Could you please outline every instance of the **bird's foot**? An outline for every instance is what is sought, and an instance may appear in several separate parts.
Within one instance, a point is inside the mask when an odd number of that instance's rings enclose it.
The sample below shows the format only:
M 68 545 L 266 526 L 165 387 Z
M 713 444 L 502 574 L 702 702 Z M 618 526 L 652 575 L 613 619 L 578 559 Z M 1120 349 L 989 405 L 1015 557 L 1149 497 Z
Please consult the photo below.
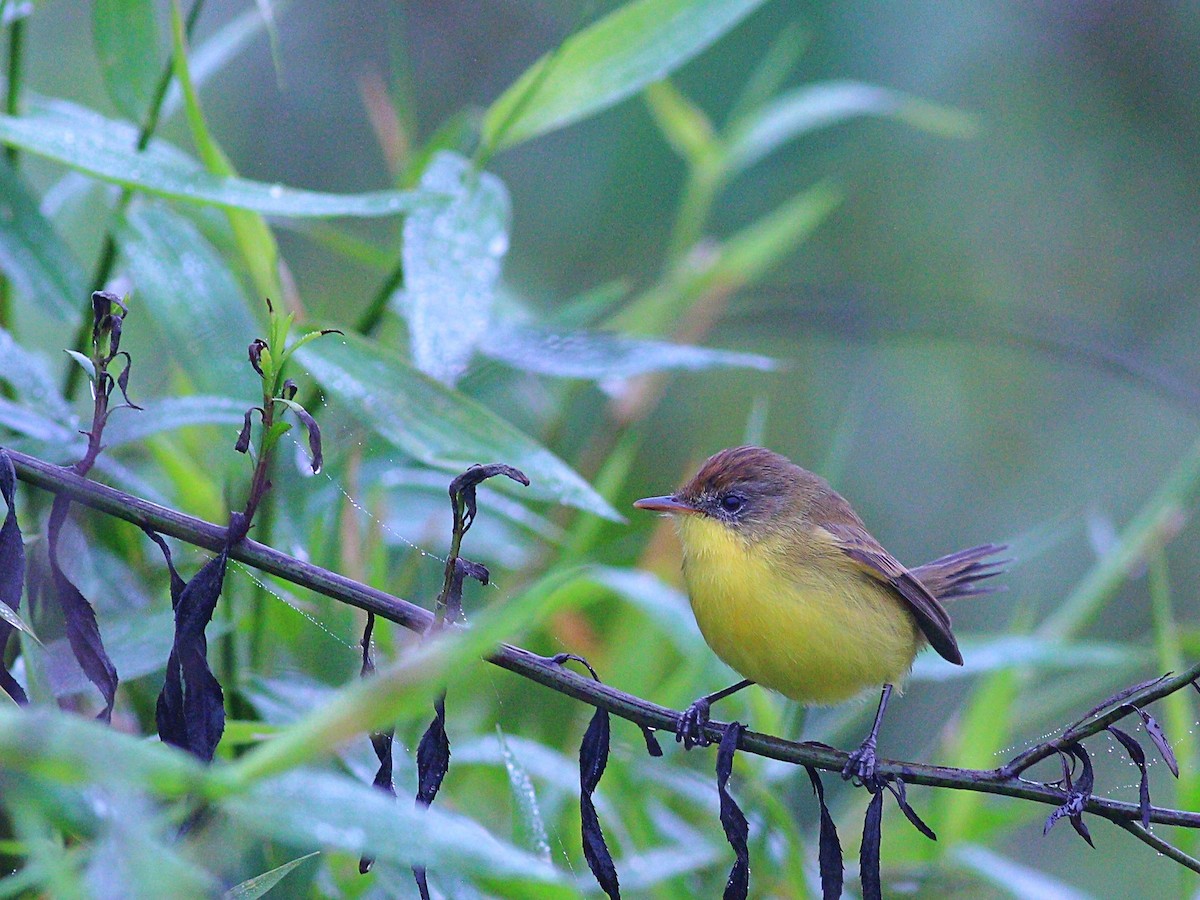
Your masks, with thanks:
M 844 780 L 852 780 L 857 784 L 871 786 L 877 782 L 876 769 L 877 765 L 876 742 L 874 735 L 870 735 L 859 748 L 851 753 L 848 760 L 841 773 Z
M 684 745 L 685 750 L 689 750 L 694 746 L 708 746 L 712 743 L 705 734 L 705 728 L 710 719 L 711 701 L 706 697 L 702 697 L 691 704 L 680 717 L 676 731 L 676 740 Z

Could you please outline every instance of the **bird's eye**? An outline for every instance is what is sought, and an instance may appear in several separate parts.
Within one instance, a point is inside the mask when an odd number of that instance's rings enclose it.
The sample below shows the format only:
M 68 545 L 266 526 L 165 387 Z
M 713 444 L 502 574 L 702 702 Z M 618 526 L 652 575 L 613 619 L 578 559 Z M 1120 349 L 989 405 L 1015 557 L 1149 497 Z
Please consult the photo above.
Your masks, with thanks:
M 744 507 L 746 500 L 741 494 L 728 494 L 722 497 L 719 502 L 720 508 L 725 512 L 731 514 L 736 514 Z

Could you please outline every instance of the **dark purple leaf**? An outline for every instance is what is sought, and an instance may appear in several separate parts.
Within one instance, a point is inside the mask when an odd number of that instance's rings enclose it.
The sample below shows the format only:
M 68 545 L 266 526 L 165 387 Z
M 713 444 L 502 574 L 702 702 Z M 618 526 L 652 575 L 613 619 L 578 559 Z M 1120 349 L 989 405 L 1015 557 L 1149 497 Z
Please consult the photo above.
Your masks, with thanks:
M 1063 766 L 1063 781 L 1068 799 L 1048 817 L 1042 833 L 1046 834 L 1059 819 L 1065 816 L 1070 819 L 1073 829 L 1091 846 L 1095 848 L 1089 831 L 1081 816 L 1094 787 L 1094 771 L 1089 755 L 1080 743 L 1066 744 L 1059 755 Z M 1071 772 L 1067 762 L 1068 758 L 1079 761 L 1083 769 L 1076 783 L 1072 783 Z
M 641 728 L 645 742 L 648 754 L 652 757 L 658 758 L 663 756 L 663 750 L 652 728 L 642 725 Z
M 58 495 L 53 502 L 47 526 L 47 548 L 54 592 L 64 616 L 67 637 L 75 657 L 87 677 L 101 692 L 106 704 L 97 718 L 108 723 L 111 719 L 118 681 L 116 670 L 104 648 L 93 608 L 62 570 L 58 560 L 58 541 L 71 501 L 65 495 Z
M 448 488 L 456 520 L 461 516 L 463 534 L 471 527 L 477 511 L 476 502 L 476 488 L 479 483 L 494 476 L 503 475 L 526 486 L 530 484 L 528 477 L 522 472 L 514 467 L 504 464 L 495 463 L 486 465 L 473 465 L 462 474 L 453 479 Z
M 395 789 L 393 778 L 393 761 L 392 752 L 394 737 L 394 728 L 383 731 L 370 733 L 370 741 L 380 765 L 372 783 L 375 787 L 394 797 Z M 371 652 L 371 639 L 375 621 L 375 614 L 368 611 L 366 624 L 362 640 L 362 660 L 361 677 L 366 678 L 374 674 L 375 667 Z M 359 867 L 360 874 L 365 874 L 373 867 L 374 857 L 365 855 L 360 858 Z
M 1144 752 L 1137 740 L 1127 733 L 1113 726 L 1108 726 L 1107 730 L 1120 742 L 1140 772 L 1139 803 L 1142 824 L 1145 829 L 1150 827 L 1150 812 L 1151 808 L 1147 765 Z
M 449 766 L 450 748 L 445 728 L 445 693 L 435 703 L 435 716 L 420 740 L 417 753 L 418 786 L 417 803 L 428 807 L 435 798 Z M 425 866 L 414 866 L 413 872 L 422 900 L 430 900 Z
M 261 415 L 262 410 L 257 407 L 252 407 L 245 412 L 244 419 L 244 423 L 237 440 L 235 444 L 235 451 L 241 453 L 247 453 L 250 445 L 252 422 L 252 414 L 257 409 Z
M 16 475 L 11 459 L 4 449 L 0 447 L 0 494 L 8 508 L 3 523 L 0 527 L 0 602 L 8 606 L 14 613 L 19 611 L 22 587 L 25 575 L 25 554 L 22 536 L 17 522 L 15 500 Z M 18 704 L 24 705 L 28 703 L 27 695 L 8 670 L 4 662 L 5 649 L 15 627 L 4 619 L 0 619 L 0 687 Z
M 181 680 L 182 700 L 176 713 L 180 718 L 168 732 L 177 736 L 180 723 L 185 739 L 184 748 L 206 762 L 212 760 L 224 728 L 223 690 L 208 666 L 205 629 L 212 617 L 222 589 L 228 561 L 227 549 L 204 565 L 184 587 L 175 610 L 175 633 L 173 651 Z M 167 741 L 160 723 L 160 736 Z
M 321 438 L 319 427 L 313 416 L 299 404 L 295 404 L 290 407 L 303 424 L 307 431 L 311 460 L 311 469 L 314 474 L 319 474 L 323 466 L 323 458 Z
M 726 727 L 718 750 L 716 768 L 718 793 L 720 801 L 720 820 L 727 839 L 735 853 L 735 863 L 731 869 L 723 895 L 724 900 L 745 900 L 748 894 L 749 875 L 748 822 L 741 809 L 728 791 L 728 782 L 732 772 L 733 761 L 744 726 L 734 721 Z
M 263 350 L 267 348 L 267 342 L 260 338 L 256 338 L 250 344 L 248 348 L 248 354 L 249 360 L 253 368 L 260 376 L 264 375 L 261 365 L 261 357 Z
M 161 741 L 182 748 L 187 748 L 187 735 L 183 713 L 183 691 L 181 671 L 177 653 L 173 647 L 168 656 L 164 684 L 156 703 L 156 720 L 157 730 Z M 174 565 L 169 547 L 163 537 L 149 528 L 143 528 L 148 537 L 158 545 L 164 556 L 169 572 L 172 609 L 176 611 L 186 585 Z
M 617 872 L 602 831 L 593 801 L 593 793 L 603 775 L 607 762 L 610 744 L 610 721 L 608 712 L 601 708 L 597 708 L 585 733 L 580 749 L 580 796 L 582 845 L 585 858 L 600 887 L 611 900 L 618 900 L 620 893 Z
M 147 526 L 143 526 L 143 530 L 146 534 L 160 549 L 163 554 L 169 571 L 170 585 L 170 592 L 173 611 L 178 604 L 179 599 L 186 584 L 180 576 L 173 563 L 171 552 L 164 538 Z
M 1142 720 L 1148 736 L 1158 750 L 1173 775 L 1178 778 L 1179 770 L 1177 761 L 1169 742 L 1157 720 L 1139 707 L 1136 711 Z
M 125 356 L 125 363 L 120 374 L 117 379 L 116 383 L 120 391 L 125 404 L 129 408 L 140 410 L 143 408 L 129 400 L 127 392 L 128 382 L 130 377 L 131 365 L 131 359 L 128 353 L 123 351 L 118 355 Z
M 1092 708 L 1076 723 L 1085 721 L 1101 711 L 1110 707 L 1145 689 L 1157 684 L 1169 677 L 1169 673 L 1127 687 L 1117 692 Z
M 897 776 L 894 780 L 885 782 L 885 786 L 892 793 L 905 816 L 914 827 L 930 840 L 936 841 L 937 837 L 933 831 L 919 816 L 907 801 L 905 782 Z
M 417 753 L 418 784 L 417 803 L 427 806 L 432 803 L 448 770 L 450 755 L 450 748 L 447 734 L 445 730 L 445 694 L 435 702 L 435 716 L 420 740 Z
M 823 785 L 817 770 L 810 766 L 804 766 L 820 806 L 819 869 L 821 879 L 823 900 L 838 900 L 842 894 L 844 873 L 843 868 L 843 855 L 836 827 L 825 800 Z
M 880 868 L 880 849 L 883 800 L 883 791 L 880 789 L 873 794 L 865 815 L 862 842 L 860 850 L 860 878 L 864 900 L 882 900 L 882 892 Z
M 280 393 L 280 396 L 286 400 L 293 401 L 298 392 L 298 387 L 293 379 L 289 378 L 284 380 Z

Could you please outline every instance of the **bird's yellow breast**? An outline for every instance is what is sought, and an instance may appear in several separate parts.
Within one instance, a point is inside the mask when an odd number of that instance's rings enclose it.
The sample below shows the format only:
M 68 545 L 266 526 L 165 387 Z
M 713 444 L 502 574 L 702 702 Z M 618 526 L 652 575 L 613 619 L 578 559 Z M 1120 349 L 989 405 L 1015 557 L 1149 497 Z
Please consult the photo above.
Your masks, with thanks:
M 722 523 L 704 515 L 684 515 L 677 518 L 684 555 L 684 572 L 694 616 L 708 644 L 720 658 L 745 677 L 805 704 L 829 704 L 848 699 L 868 687 L 899 681 L 907 672 L 921 643 L 920 631 L 899 597 L 889 588 L 865 573 L 832 542 L 816 531 L 750 541 Z M 797 553 L 796 541 L 803 542 L 803 553 Z

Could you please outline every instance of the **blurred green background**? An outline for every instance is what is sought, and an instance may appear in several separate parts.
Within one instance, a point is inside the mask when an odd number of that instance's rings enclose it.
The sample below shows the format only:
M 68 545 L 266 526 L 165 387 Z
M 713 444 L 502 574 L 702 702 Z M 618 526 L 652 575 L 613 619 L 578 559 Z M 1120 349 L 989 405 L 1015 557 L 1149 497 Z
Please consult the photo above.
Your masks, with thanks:
M 1181 3 L 768 3 L 674 76 L 671 83 L 719 127 L 770 47 L 804 48 L 780 89 L 854 79 L 965 113 L 975 126 L 956 136 L 886 117 L 858 117 L 789 141 L 719 190 L 702 234 L 727 239 L 818 181 L 836 186 L 842 201 L 804 242 L 755 283 L 643 330 L 654 335 L 777 358 L 778 371 L 723 369 L 672 374 L 631 419 L 618 409 L 630 387 L 521 376 L 477 356 L 458 386 L 571 461 L 631 521 L 581 527 L 569 516 L 546 512 L 591 562 L 647 567 L 674 580 L 678 551 L 657 520 L 630 511 L 634 498 L 670 491 L 709 453 L 749 439 L 828 476 L 895 556 L 911 564 L 979 542 L 1009 542 L 1015 559 L 1002 594 L 957 604 L 952 612 L 969 662 L 965 678 L 926 659 L 884 728 L 883 755 L 950 764 L 996 765 L 1114 690 L 1196 655 L 1200 534 L 1191 522 L 1193 477 L 1178 497 L 1150 500 L 1195 445 L 1200 407 L 1200 302 L 1199 7 Z M 261 35 L 208 81 L 201 92 L 209 127 L 243 177 L 332 192 L 376 191 L 396 180 L 368 110 L 394 115 L 414 148 L 462 110 L 483 110 L 540 55 L 618 4 L 529 1 L 294 3 L 275 5 L 277 47 Z M 594 288 L 619 281 L 636 295 L 661 279 L 687 171 L 643 100 L 635 97 L 588 120 L 499 153 L 487 164 L 511 192 L 512 227 L 502 283 L 513 298 L 549 322 Z M 1192 895 L 1196 884 L 1115 827 L 1093 825 L 1100 852 L 1090 852 L 1063 824 L 1042 838 L 1039 810 L 1017 811 L 1012 801 L 946 798 L 912 792 L 949 845 L 929 850 L 901 830 L 885 831 L 883 857 L 900 871 L 893 884 L 932 895 L 1064 896 L 1068 886 L 1098 896 Z M 728 676 L 715 662 L 685 666 L 668 651 L 641 673 L 640 615 L 610 598 L 557 618 L 533 639 L 545 650 L 581 649 L 613 685 L 677 707 Z M 309 319 L 346 325 L 368 306 L 400 237 L 396 218 L 338 221 L 335 228 L 377 250 L 365 263 L 334 251 L 315 225 L 276 223 L 279 245 Z M 44 0 L 27 23 L 27 89 L 117 115 L 100 82 L 85 5 Z M 583 710 L 489 671 L 473 699 L 450 703 L 451 728 L 487 735 L 495 723 L 573 752 Z M 718 709 L 756 727 L 852 746 L 866 726 L 871 704 L 801 715 L 760 694 Z M 1149 503 L 1161 526 L 1138 561 L 1068 630 L 1045 625 Z M 380 514 L 365 487 L 345 489 L 407 536 L 443 553 L 440 501 Z M 435 560 L 376 565 L 383 585 L 419 600 L 441 575 Z M 498 572 L 499 601 L 559 549 L 525 536 L 511 573 Z M 1175 790 L 1161 764 L 1152 770 L 1155 802 L 1197 808 L 1194 778 Z M 1100 792 L 1136 797 L 1136 771 L 1103 758 Z M 761 837 L 767 883 L 782 897 L 805 892 Z M 210 2 L 199 22 L 194 44 L 249 7 L 246 2 Z M 719 885 L 726 860 L 720 854 L 702 877 L 658 883 L 662 897 Z M 837 786 L 845 844 L 852 845 L 863 798 Z M 642 773 L 636 729 L 614 725 L 621 763 Z M 30 157 L 21 166 L 40 193 L 58 181 L 62 168 Z M 810 804 L 796 774 L 759 766 L 759 778 Z M 354 656 L 308 664 L 311 674 L 334 681 L 353 673 Z M 82 260 L 96 251 L 98 231 L 64 233 Z M 995 640 L 1038 632 L 1064 650 Z M 159 132 L 179 146 L 191 146 L 180 116 Z M 1192 697 L 1165 720 L 1192 733 Z M 447 802 L 486 821 L 462 785 Z M 1009 863 L 1049 879 L 1023 892 Z M 585 321 L 643 331 L 638 321 L 606 318 L 617 306 Z M 349 424 L 326 431 L 331 445 L 361 440 Z M 712 757 L 695 753 L 677 765 L 707 775 Z M 953 856 L 954 845 L 985 846 L 996 858 Z M 806 804 L 796 827 L 813 835 L 816 811 Z M 715 820 L 691 823 L 721 847 Z M 647 837 L 634 828 L 617 838 L 629 849 Z M 30 335 L 46 331 L 33 314 L 21 311 Z M 353 642 L 354 620 L 329 626 Z M 392 322 L 387 340 L 403 347 L 403 327 Z M 540 724 L 523 723 L 525 706 L 539 707 Z

